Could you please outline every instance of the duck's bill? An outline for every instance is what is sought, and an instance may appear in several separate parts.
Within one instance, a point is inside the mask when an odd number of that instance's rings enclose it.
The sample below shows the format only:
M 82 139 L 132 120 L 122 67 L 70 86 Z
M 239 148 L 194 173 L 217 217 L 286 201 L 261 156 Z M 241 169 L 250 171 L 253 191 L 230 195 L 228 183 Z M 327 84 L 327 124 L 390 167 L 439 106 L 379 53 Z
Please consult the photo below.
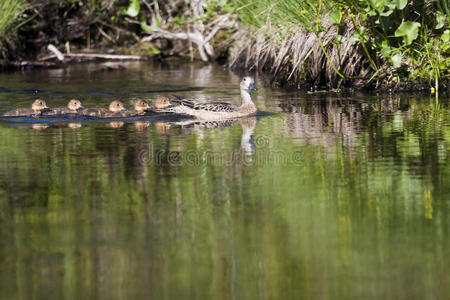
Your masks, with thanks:
M 77 108 L 80 109 L 84 109 L 84 106 L 81 105 Z
M 253 83 L 251 85 L 250 83 L 249 89 L 252 90 L 257 91 L 257 89 Z
M 124 107 L 121 108 L 122 111 L 126 111 L 127 109 Z

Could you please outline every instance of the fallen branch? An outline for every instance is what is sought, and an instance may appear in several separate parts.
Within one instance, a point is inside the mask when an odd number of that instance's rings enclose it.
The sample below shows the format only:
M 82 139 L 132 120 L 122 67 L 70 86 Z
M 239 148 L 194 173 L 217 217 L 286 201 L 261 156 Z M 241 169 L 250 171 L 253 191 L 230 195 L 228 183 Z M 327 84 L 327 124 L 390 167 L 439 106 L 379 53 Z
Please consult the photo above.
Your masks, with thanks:
M 222 17 L 221 21 L 214 26 L 206 37 L 201 33 L 197 30 L 194 32 L 180 32 L 174 33 L 164 30 L 160 28 L 152 28 L 153 32 L 149 36 L 145 37 L 140 41 L 144 42 L 148 42 L 157 39 L 181 40 L 185 40 L 194 43 L 199 51 L 200 57 L 205 63 L 209 61 L 208 55 L 211 59 L 215 56 L 213 48 L 209 43 L 209 42 L 220 29 L 225 28 L 224 25 L 231 14 L 227 14 Z
M 62 52 L 57 49 L 54 45 L 50 44 L 49 44 L 47 48 L 48 48 L 48 50 L 52 52 L 56 57 L 59 60 L 63 62 L 64 62 L 64 56 Z
M 143 56 L 129 55 L 122 55 L 106 54 L 80 53 L 71 53 L 69 54 L 61 54 L 66 58 L 80 58 L 95 59 L 116 60 L 142 60 L 147 59 Z M 58 57 L 55 55 L 48 55 L 50 56 L 43 57 L 38 60 L 39 61 L 44 61 L 53 59 Z

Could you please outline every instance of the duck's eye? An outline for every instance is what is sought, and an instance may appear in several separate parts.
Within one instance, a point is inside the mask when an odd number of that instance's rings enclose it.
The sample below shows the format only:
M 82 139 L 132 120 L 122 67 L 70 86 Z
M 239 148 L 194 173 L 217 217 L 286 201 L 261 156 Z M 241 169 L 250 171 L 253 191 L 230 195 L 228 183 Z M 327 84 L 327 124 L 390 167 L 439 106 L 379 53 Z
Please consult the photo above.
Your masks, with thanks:
M 117 107 L 121 106 L 119 105 L 121 104 L 116 104 Z
M 243 81 L 246 81 L 246 78 L 244 78 Z

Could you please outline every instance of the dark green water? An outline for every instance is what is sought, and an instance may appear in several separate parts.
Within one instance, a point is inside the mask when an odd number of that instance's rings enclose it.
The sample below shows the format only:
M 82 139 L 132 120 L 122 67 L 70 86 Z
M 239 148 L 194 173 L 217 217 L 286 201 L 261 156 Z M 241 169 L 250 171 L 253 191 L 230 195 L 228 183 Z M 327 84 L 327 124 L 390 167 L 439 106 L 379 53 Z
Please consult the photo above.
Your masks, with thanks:
M 254 97 L 259 109 L 277 114 L 247 119 L 218 128 L 184 127 L 163 121 L 113 123 L 95 122 L 18 125 L 0 120 L 0 299 L 388 299 L 447 299 L 450 294 L 450 112 L 447 98 L 441 98 L 438 104 L 430 97 L 362 95 L 341 96 L 309 95 L 264 87 L 260 78 L 256 83 L 260 89 Z M 63 106 L 69 98 L 78 97 L 87 106 L 105 105 L 111 99 L 122 99 L 128 106 L 139 97 L 152 99 L 176 89 L 180 95 L 216 98 L 239 102 L 239 76 L 218 67 L 172 64 L 143 66 L 129 63 L 125 69 L 105 71 L 98 65 L 81 65 L 62 70 L 47 70 L 0 74 L 0 111 L 26 106 L 38 96 L 47 100 L 49 106 Z

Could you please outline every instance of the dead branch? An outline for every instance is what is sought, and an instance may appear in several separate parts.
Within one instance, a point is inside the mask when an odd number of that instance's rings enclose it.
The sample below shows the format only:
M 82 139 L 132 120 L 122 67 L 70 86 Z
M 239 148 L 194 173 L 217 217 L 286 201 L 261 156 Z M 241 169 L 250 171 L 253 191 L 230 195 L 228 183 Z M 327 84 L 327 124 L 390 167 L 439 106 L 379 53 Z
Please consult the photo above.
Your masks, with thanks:
M 130 55 L 122 55 L 106 54 L 82 53 L 71 53 L 69 54 L 61 54 L 66 58 L 78 58 L 95 59 L 116 60 L 143 60 L 146 58 L 142 56 Z M 58 57 L 55 55 L 48 55 L 50 56 L 42 57 L 37 61 L 42 62 L 53 59 Z
M 50 44 L 47 47 L 49 51 L 52 51 L 50 52 L 54 53 L 55 57 L 59 60 L 63 62 L 64 60 L 64 56 L 62 52 L 57 49 L 54 45 Z

